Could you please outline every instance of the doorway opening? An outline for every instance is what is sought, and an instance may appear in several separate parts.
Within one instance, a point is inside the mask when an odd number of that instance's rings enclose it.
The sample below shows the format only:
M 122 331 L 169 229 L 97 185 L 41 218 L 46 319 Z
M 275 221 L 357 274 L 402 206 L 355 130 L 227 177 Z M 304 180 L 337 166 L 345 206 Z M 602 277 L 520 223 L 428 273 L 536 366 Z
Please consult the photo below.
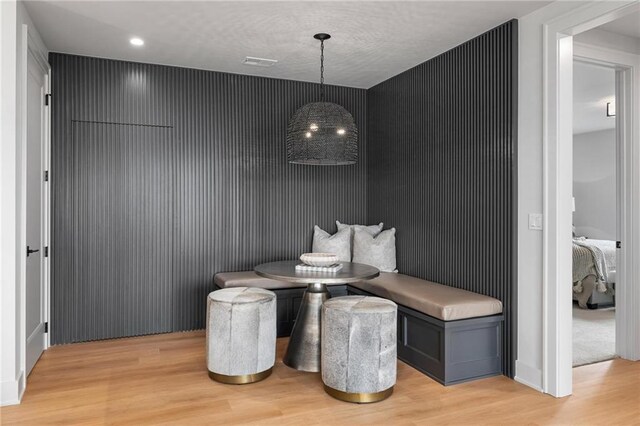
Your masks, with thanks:
M 616 74 L 615 67 L 574 56 L 573 71 L 573 193 L 572 204 L 573 217 L 572 274 L 573 305 L 572 309 L 573 329 L 573 367 L 609 360 L 615 357 L 615 306 L 617 223 L 617 171 L 615 110 Z

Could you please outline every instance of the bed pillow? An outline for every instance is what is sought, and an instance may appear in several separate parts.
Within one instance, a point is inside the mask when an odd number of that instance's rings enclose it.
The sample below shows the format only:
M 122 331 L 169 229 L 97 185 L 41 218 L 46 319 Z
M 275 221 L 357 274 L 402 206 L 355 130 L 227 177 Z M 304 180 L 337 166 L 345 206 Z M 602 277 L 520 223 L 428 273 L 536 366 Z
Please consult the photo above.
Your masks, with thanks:
M 396 267 L 395 227 L 390 229 L 383 231 L 375 238 L 369 233 L 363 230 L 357 229 L 354 230 L 353 246 L 353 262 L 366 264 L 376 267 L 383 272 L 397 272 Z
M 312 252 L 317 253 L 331 253 L 337 255 L 340 261 L 351 262 L 351 232 L 349 228 L 340 230 L 335 234 L 331 235 L 316 225 L 314 229 Z

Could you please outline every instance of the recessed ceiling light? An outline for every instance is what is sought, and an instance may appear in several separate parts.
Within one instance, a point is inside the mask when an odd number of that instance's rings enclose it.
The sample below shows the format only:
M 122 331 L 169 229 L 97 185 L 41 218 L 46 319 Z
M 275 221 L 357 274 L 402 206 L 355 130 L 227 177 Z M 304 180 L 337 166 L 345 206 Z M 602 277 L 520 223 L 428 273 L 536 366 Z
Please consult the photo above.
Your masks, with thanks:
M 142 39 L 135 37 L 130 39 L 130 43 L 135 46 L 140 46 L 144 45 L 144 41 Z

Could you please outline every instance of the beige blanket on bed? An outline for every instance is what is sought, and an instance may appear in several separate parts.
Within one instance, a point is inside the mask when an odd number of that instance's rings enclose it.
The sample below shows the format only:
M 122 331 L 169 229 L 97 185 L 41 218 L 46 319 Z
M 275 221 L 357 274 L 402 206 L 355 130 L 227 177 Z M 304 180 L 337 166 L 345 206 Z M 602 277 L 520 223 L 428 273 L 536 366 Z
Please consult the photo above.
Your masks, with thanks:
M 616 267 L 616 241 L 605 240 L 589 239 L 583 237 L 573 238 L 574 245 L 578 245 L 587 249 L 590 251 L 597 274 L 597 278 L 599 282 L 610 282 L 609 275 L 609 271 L 615 271 Z
M 573 243 L 573 283 L 580 281 L 590 275 L 598 276 L 598 275 L 591 251 L 586 247 Z
M 583 308 L 587 308 L 587 302 L 593 291 L 596 286 L 597 281 L 596 277 L 598 276 L 591 251 L 586 247 L 573 243 L 573 287 L 574 297 L 578 302 L 579 306 Z

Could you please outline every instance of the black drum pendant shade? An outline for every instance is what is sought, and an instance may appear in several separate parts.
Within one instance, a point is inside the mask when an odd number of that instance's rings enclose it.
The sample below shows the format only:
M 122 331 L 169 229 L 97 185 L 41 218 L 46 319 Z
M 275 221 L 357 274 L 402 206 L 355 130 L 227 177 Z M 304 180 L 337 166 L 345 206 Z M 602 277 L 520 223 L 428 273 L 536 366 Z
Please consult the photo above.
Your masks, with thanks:
M 352 116 L 346 109 L 339 105 L 324 101 L 324 80 L 323 76 L 324 68 L 324 40 L 331 37 L 327 34 L 315 34 L 315 38 L 321 41 L 321 101 L 307 104 L 298 109 L 290 121 L 287 134 L 287 149 L 288 161 L 295 164 L 318 165 L 348 165 L 357 163 L 358 152 L 357 145 L 358 131 Z

